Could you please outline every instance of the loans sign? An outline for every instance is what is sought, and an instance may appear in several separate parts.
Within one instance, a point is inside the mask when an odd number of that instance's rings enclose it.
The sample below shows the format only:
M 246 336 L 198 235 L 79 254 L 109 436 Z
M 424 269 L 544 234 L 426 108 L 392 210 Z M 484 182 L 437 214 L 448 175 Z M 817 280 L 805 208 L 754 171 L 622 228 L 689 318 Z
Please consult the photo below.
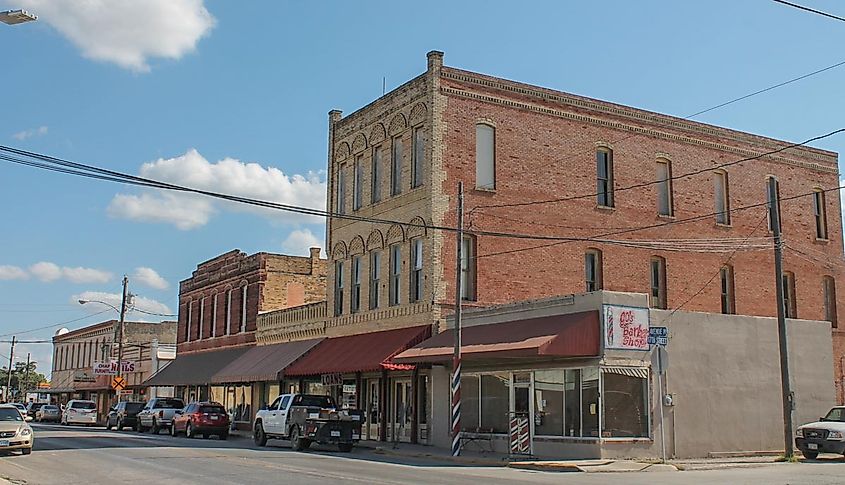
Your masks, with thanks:
M 605 349 L 636 350 L 649 350 L 648 340 L 649 334 L 649 312 L 647 308 L 643 308 L 609 305 L 604 305 L 603 310 Z

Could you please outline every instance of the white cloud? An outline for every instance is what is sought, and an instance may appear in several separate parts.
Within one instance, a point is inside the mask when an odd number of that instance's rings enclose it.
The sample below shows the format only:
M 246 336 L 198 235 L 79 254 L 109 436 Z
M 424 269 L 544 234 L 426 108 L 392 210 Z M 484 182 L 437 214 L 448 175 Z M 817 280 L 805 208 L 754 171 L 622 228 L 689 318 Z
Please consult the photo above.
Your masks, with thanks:
M 84 309 L 91 314 L 100 312 L 108 307 L 95 302 L 101 301 L 109 304 L 116 308 L 120 308 L 122 297 L 121 293 L 111 293 L 92 291 L 86 291 L 79 294 L 73 295 L 70 300 L 72 303 L 76 303 L 80 300 L 87 300 L 92 302 L 82 305 Z M 140 312 L 133 312 L 139 316 L 144 314 L 142 312 L 146 312 L 160 314 L 172 314 L 170 308 L 166 305 L 153 299 L 135 296 L 133 308 L 140 310 Z
M 35 136 L 42 136 L 48 133 L 48 126 L 39 126 L 41 127 L 26 130 L 13 134 L 11 137 L 19 141 L 22 141 Z
M 204 6 L 203 0 L 37 0 L 15 0 L 17 8 L 24 8 L 38 15 L 39 19 L 53 27 L 79 48 L 84 56 L 91 59 L 115 63 L 121 67 L 138 72 L 146 72 L 150 70 L 148 59 L 154 57 L 170 59 L 178 59 L 196 49 L 197 42 L 209 33 L 216 21 Z
M 169 283 L 154 270 L 152 268 L 144 267 L 139 267 L 135 269 L 135 274 L 131 277 L 132 281 L 136 281 L 151 288 L 161 290 L 167 289 L 169 287 Z
M 105 283 L 112 279 L 112 274 L 106 271 L 91 268 L 77 267 L 61 267 L 54 263 L 41 261 L 29 267 L 29 273 L 36 278 L 43 282 L 53 282 L 63 278 L 74 283 Z
M 291 232 L 281 245 L 285 253 L 293 255 L 307 256 L 310 255 L 310 247 L 321 247 L 322 243 L 308 228 L 300 230 L 295 230 Z
M 16 266 L 6 265 L 0 265 L 0 280 L 20 280 L 29 278 L 29 274 L 25 270 L 21 268 Z
M 326 183 L 314 172 L 304 175 L 288 175 L 279 169 L 227 158 L 214 163 L 208 161 L 195 149 L 190 149 L 184 155 L 142 164 L 139 174 L 143 177 L 197 189 L 285 204 L 321 209 L 325 207 Z M 113 198 L 108 208 L 109 215 L 116 217 L 145 222 L 163 222 L 172 224 L 183 231 L 205 225 L 219 209 L 242 211 L 247 210 L 265 215 L 274 220 L 297 223 L 320 221 L 315 217 L 227 202 L 202 196 L 153 190 L 136 195 L 118 194 Z

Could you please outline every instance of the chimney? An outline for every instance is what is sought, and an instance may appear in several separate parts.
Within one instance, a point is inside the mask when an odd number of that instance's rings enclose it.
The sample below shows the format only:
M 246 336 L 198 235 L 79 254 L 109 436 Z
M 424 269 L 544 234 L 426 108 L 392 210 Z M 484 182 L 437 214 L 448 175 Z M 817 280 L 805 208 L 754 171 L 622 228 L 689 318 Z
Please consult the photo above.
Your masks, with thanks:
M 433 50 L 427 53 L 428 67 L 428 72 L 435 71 L 439 71 L 443 64 L 444 52 L 440 51 Z
M 311 247 L 310 250 L 310 258 L 313 260 L 318 260 L 320 259 L 320 255 L 321 249 L 320 247 Z

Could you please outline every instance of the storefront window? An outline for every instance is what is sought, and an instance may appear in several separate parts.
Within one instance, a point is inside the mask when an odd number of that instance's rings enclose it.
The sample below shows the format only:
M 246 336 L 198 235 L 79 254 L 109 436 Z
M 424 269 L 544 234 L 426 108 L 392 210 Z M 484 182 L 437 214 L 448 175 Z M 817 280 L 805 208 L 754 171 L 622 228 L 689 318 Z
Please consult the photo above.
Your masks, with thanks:
M 479 377 L 471 375 L 463 375 L 461 378 L 461 426 L 463 431 L 475 431 L 479 426 Z
M 648 386 L 646 377 L 627 375 L 640 369 L 633 369 L 628 371 L 612 368 L 604 369 L 603 376 L 603 433 L 603 437 L 648 437 L 648 405 L 647 394 Z
M 586 368 L 582 370 L 582 381 L 581 385 L 582 399 L 582 414 L 583 436 L 588 437 L 598 437 L 598 427 L 599 407 L 598 403 L 599 391 L 599 377 L 598 368 L 595 367 L 591 368 Z
M 215 402 L 217 402 L 226 406 L 225 395 L 225 387 L 221 386 L 211 386 L 209 400 Z
M 484 429 L 490 429 L 495 432 L 504 433 L 508 432 L 509 412 L 509 384 L 510 378 L 509 373 L 498 373 L 494 374 L 482 374 L 481 381 L 482 402 L 481 407 L 481 427 Z
M 564 374 L 565 409 L 564 426 L 565 436 L 581 436 L 581 373 L 580 369 L 566 369 Z
M 229 411 L 233 415 L 233 420 L 237 422 L 247 422 L 251 421 L 252 415 L 252 390 L 251 385 L 230 386 L 228 394 L 229 399 L 226 405 Z
M 343 409 L 357 409 L 357 389 L 356 380 L 344 380 L 342 388 L 342 401 L 341 405 Z
M 305 387 L 305 394 L 326 395 L 330 395 L 330 388 L 322 384 L 322 382 L 316 381 L 307 381 L 304 383 Z
M 542 435 L 560 436 L 564 434 L 564 373 L 560 370 L 552 370 L 548 371 L 535 371 L 534 376 L 534 385 L 535 401 L 534 406 L 535 434 Z

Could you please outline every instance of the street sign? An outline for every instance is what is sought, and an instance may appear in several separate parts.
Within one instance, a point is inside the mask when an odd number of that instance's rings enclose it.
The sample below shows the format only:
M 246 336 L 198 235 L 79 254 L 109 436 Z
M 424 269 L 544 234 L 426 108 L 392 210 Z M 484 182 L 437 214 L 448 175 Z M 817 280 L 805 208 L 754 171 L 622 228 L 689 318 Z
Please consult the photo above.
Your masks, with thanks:
M 126 379 L 121 376 L 115 376 L 111 381 L 111 385 L 112 389 L 120 391 L 121 390 L 123 390 L 126 386 Z
M 649 327 L 648 344 L 651 345 L 657 345 L 664 346 L 668 345 L 668 327 Z

